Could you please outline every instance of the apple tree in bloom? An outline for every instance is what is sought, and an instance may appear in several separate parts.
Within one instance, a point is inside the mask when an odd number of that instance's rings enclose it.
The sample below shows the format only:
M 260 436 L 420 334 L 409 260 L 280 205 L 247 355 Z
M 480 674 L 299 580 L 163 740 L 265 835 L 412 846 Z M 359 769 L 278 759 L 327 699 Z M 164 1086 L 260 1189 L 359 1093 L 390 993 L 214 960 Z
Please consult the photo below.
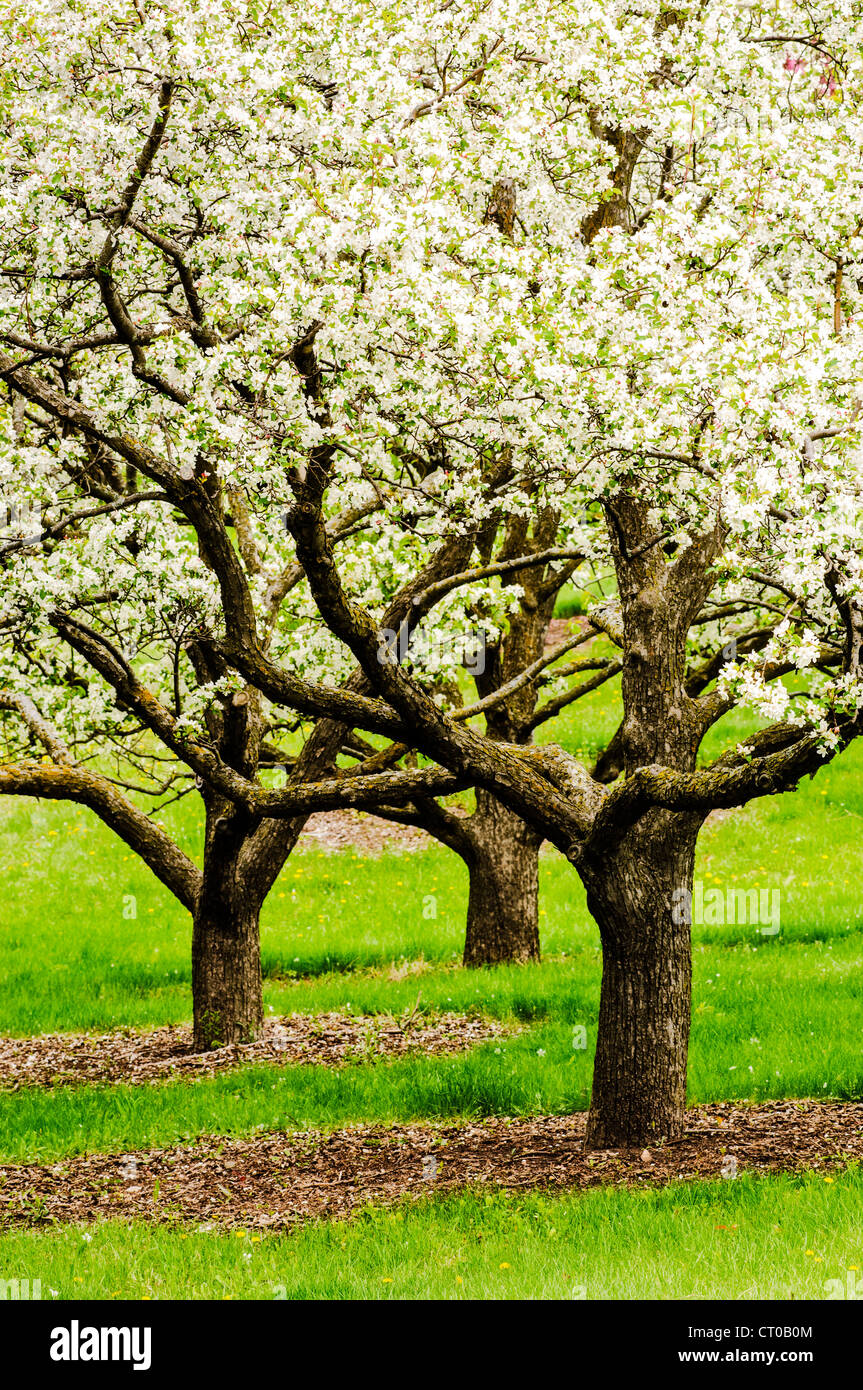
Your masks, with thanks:
M 518 0 L 387 5 L 106 4 L 101 10 L 37 0 L 6 22 L 0 149 L 2 479 L 19 515 L 40 517 L 3 548 L 3 701 L 14 755 L 0 768 L 0 791 L 88 800 L 186 901 L 195 916 L 196 1035 L 201 1043 L 256 1026 L 256 912 L 304 813 L 338 805 L 414 805 L 472 787 L 560 849 L 583 880 L 603 944 L 602 994 L 588 1142 L 601 1148 L 677 1136 L 683 1127 L 690 1004 L 690 925 L 674 906 L 691 886 L 698 829 L 710 811 L 792 788 L 860 732 L 859 296 L 863 272 L 861 17 L 843 0 L 813 10 L 794 3 L 694 6 L 565 3 L 543 12 Z M 474 621 L 477 585 L 521 523 L 526 559 L 544 552 L 548 583 L 581 556 L 613 573 L 613 589 L 589 619 L 618 651 L 621 728 L 595 764 L 464 716 L 386 635 Z M 207 845 L 201 874 L 106 775 L 108 748 L 172 777 L 196 777 L 207 804 Z M 261 778 L 273 733 L 300 717 L 316 721 L 282 788 Z M 708 765 L 698 756 L 705 734 L 736 705 L 752 710 L 754 734 Z M 487 588 L 501 631 L 520 584 Z M 16 730 L 45 750 L 41 761 L 15 750 Z M 344 746 L 358 753 L 354 767 L 332 770 Z M 371 733 L 389 741 L 384 749 L 357 748 Z

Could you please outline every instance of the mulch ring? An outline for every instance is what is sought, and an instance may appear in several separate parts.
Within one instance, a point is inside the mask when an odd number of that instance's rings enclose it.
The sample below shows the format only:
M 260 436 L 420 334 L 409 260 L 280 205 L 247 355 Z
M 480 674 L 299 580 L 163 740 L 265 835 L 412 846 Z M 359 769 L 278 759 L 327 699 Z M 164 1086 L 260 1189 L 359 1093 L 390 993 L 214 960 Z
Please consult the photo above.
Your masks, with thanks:
M 585 1155 L 582 1145 L 586 1117 L 497 1118 L 475 1123 L 348 1128 L 328 1135 L 309 1133 L 270 1133 L 246 1140 L 207 1137 L 191 1146 L 122 1155 L 77 1157 L 51 1165 L 0 1166 L 0 1221 L 15 1225 L 117 1218 L 199 1222 L 210 1227 L 287 1228 L 322 1216 L 345 1217 L 370 1200 L 387 1204 L 477 1182 L 509 1189 L 586 1188 L 601 1185 L 659 1186 L 674 1180 L 734 1176 L 747 1172 L 830 1170 L 863 1157 L 863 1103 L 779 1102 L 748 1107 L 717 1104 L 693 1110 L 685 1136 L 675 1143 L 642 1151 L 607 1151 Z
M 206 1075 L 249 1063 L 339 1065 L 419 1053 L 431 1055 L 460 1051 L 511 1031 L 497 1021 L 453 1013 L 419 1014 L 412 1019 L 330 1012 L 313 1015 L 294 1014 L 265 1020 L 261 1037 L 251 1044 L 233 1044 L 205 1053 L 194 1052 L 190 1027 L 168 1025 L 146 1032 L 125 1029 L 106 1034 L 58 1034 L 0 1039 L 0 1090 L 97 1082 L 156 1083 L 175 1077 Z

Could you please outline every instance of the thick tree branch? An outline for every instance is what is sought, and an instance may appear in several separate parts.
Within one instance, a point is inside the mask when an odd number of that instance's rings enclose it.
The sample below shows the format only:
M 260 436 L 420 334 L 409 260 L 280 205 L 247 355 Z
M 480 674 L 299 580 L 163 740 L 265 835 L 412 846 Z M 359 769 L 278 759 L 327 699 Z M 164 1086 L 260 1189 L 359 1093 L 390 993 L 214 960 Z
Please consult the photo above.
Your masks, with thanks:
M 0 794 L 25 796 L 73 802 L 87 806 L 125 842 L 148 866 L 190 913 L 194 912 L 202 881 L 201 873 L 164 831 L 133 805 L 106 779 L 79 766 L 21 763 L 0 765 Z
M 369 614 L 346 597 L 336 570 L 321 514 L 321 501 L 328 477 L 328 460 L 311 461 L 305 480 L 297 485 L 298 501 L 287 518 L 313 595 L 329 627 L 351 650 L 368 680 L 415 730 L 411 739 L 421 751 L 458 775 L 485 787 L 555 843 L 564 853 L 576 855 L 591 822 L 583 806 L 572 805 L 565 797 L 555 794 L 548 781 L 531 769 L 523 756 L 449 720 L 440 708 L 400 668 L 381 659 L 385 652 L 379 632 Z

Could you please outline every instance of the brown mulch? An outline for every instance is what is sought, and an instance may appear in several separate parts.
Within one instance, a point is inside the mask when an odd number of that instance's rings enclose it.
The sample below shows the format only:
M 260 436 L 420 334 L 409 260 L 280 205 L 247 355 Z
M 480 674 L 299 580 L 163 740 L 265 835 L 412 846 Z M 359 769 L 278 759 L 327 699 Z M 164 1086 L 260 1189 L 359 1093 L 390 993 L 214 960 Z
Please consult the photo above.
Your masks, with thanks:
M 544 646 L 546 650 L 558 645 L 577 632 L 585 625 L 584 620 L 577 617 L 553 618 L 548 625 L 544 639 Z
M 601 1185 L 659 1186 L 674 1180 L 713 1179 L 742 1173 L 833 1169 L 863 1157 L 863 1103 L 779 1102 L 748 1107 L 719 1104 L 693 1109 L 685 1137 L 672 1144 L 642 1151 L 608 1151 L 586 1155 L 582 1148 L 585 1115 L 523 1119 L 496 1118 L 473 1123 L 349 1128 L 331 1134 L 273 1133 L 245 1140 L 207 1137 L 191 1146 L 122 1155 L 77 1157 L 51 1165 L 0 1166 L 0 1222 L 15 1225 L 116 1217 L 155 1220 L 191 1220 L 217 1226 L 288 1227 L 322 1216 L 345 1217 L 370 1200 L 387 1203 L 480 1182 L 510 1189 L 581 1189 Z
M 358 854 L 378 856 L 385 852 L 417 851 L 433 843 L 432 838 L 420 828 L 386 821 L 371 814 L 349 809 L 317 813 L 310 816 L 298 841 L 297 849 L 302 852 L 316 847 L 330 853 L 352 849 Z
M 451 1013 L 396 1018 L 382 1015 L 369 1016 L 333 1012 L 310 1015 L 295 1014 L 266 1020 L 260 1038 L 253 1043 L 231 1045 L 204 1053 L 194 1052 L 190 1027 L 168 1025 L 146 1032 L 125 1029 L 102 1035 L 65 1033 L 18 1038 L 0 1037 L 0 1089 L 100 1082 L 161 1082 L 174 1076 L 207 1075 L 248 1063 L 338 1065 L 421 1052 L 426 1055 L 460 1051 L 510 1031 L 494 1020 Z

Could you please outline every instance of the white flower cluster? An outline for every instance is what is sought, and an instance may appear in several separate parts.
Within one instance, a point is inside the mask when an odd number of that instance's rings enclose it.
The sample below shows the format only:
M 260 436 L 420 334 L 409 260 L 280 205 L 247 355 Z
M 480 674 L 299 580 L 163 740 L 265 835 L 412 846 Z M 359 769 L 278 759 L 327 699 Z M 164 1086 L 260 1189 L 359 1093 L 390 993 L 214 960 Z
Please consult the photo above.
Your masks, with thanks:
M 842 0 L 819 11 L 818 44 L 800 43 L 813 21 L 795 0 L 764 7 L 723 0 L 700 12 L 595 0 L 541 7 L 518 0 L 309 1 L 237 8 L 231 0 L 88 6 L 32 0 L 3 18 L 0 153 L 0 344 L 90 411 L 98 428 L 135 439 L 205 485 L 230 512 L 261 625 L 277 661 L 314 680 L 340 681 L 351 667 L 300 581 L 271 597 L 295 559 L 283 522 L 292 473 L 322 444 L 335 451 L 328 521 L 371 499 L 376 505 L 338 546 L 344 587 L 377 616 L 444 537 L 479 533 L 498 517 L 557 512 L 563 538 L 603 564 L 610 548 L 602 504 L 622 489 L 643 496 L 666 543 L 681 555 L 719 517 L 728 537 L 716 578 L 745 594 L 769 576 L 808 605 L 814 624 L 780 624 L 766 651 L 725 668 L 721 688 L 769 718 L 798 717 L 797 693 L 765 675 L 765 661 L 809 673 L 836 614 L 823 592 L 828 567 L 840 565 L 847 595 L 860 592 L 863 533 L 860 461 L 863 247 L 863 15 Z M 0 620 L 27 638 L 0 647 L 0 680 L 28 685 L 55 711 L 65 699 L 96 733 L 127 716 L 59 675 L 65 660 L 50 627 L 57 605 L 96 616 L 160 696 L 181 696 L 183 727 L 199 728 L 206 701 L 183 645 L 196 633 L 221 634 L 221 594 L 191 527 L 163 498 L 69 523 L 55 541 L 7 552 Z M 118 465 L 11 392 L 0 403 L 0 496 L 12 489 L 53 525 L 123 491 Z M 412 655 L 426 678 L 445 679 L 459 667 L 459 643 L 428 638 L 473 627 L 477 607 L 494 635 L 519 593 L 493 582 L 464 591 L 436 609 Z M 160 145 L 128 209 L 124 202 L 168 77 L 173 83 Z M 321 378 L 315 404 L 291 348 L 309 334 Z M 514 191 L 511 226 L 491 206 L 501 179 Z M 824 730 L 839 687 L 812 695 Z M 135 323 L 136 352 L 122 338 L 123 314 Z M 631 165 L 626 199 L 618 195 L 625 161 Z

